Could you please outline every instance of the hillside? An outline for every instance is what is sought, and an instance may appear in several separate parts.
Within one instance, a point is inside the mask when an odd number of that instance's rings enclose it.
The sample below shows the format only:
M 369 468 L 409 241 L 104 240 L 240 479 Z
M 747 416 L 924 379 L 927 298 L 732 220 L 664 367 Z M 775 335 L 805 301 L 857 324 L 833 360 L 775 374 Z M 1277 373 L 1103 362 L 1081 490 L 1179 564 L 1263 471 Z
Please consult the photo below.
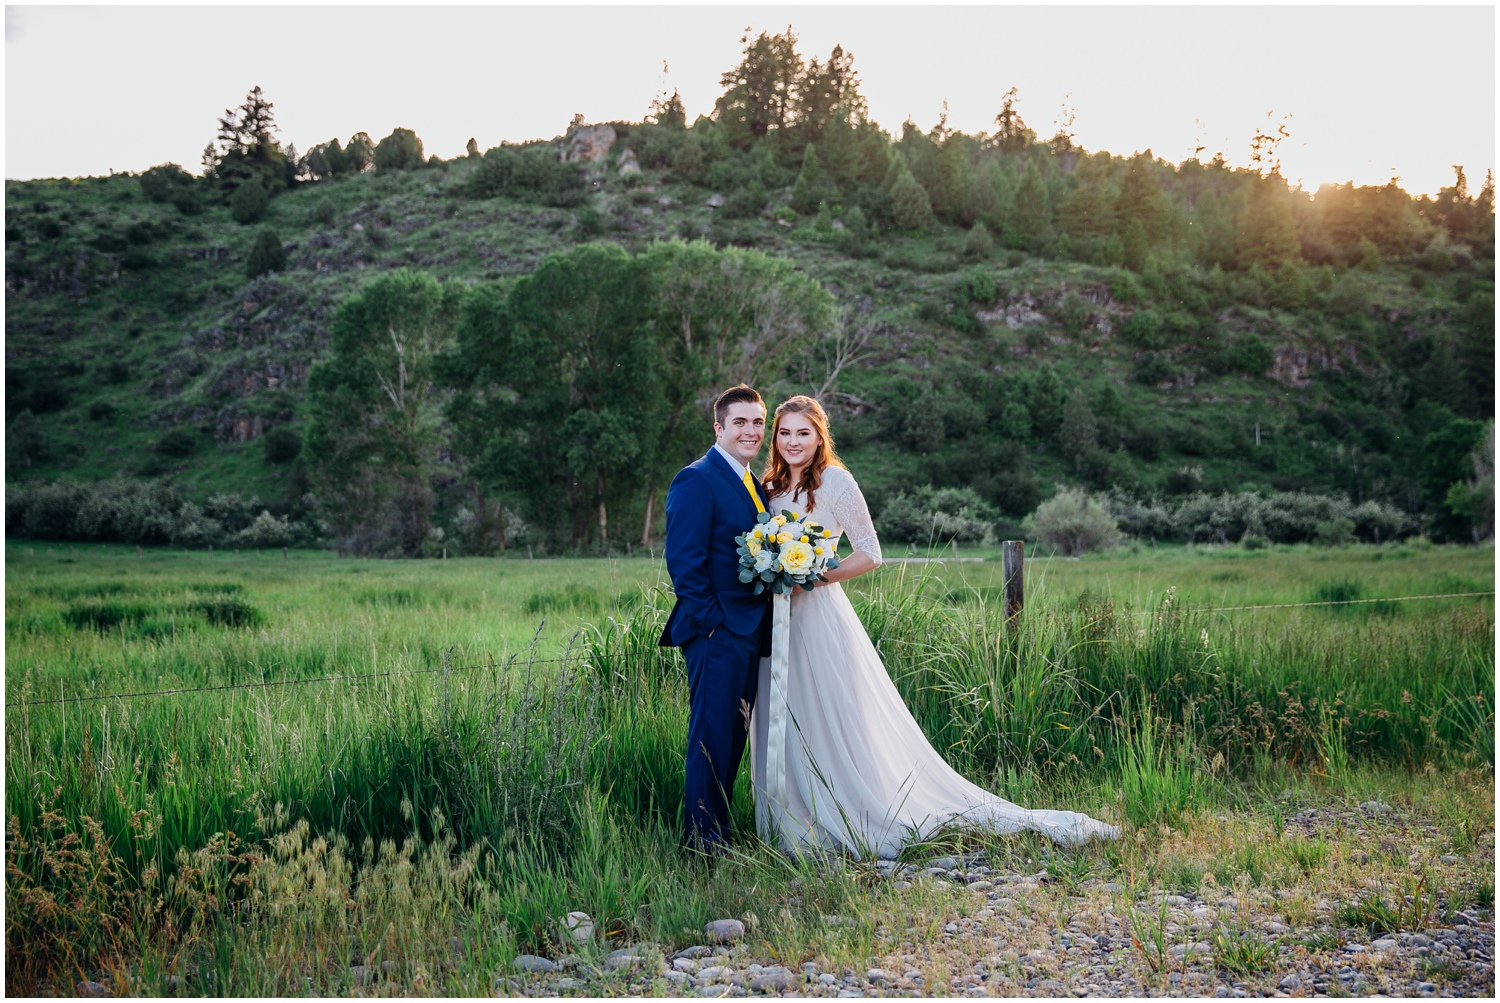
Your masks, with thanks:
M 1473 199 L 1460 183 L 1442 207 L 1392 190 L 1341 188 L 1315 198 L 1221 162 L 1175 165 L 1032 142 L 1017 150 L 938 129 L 882 139 L 882 165 L 856 169 L 788 143 L 718 148 L 721 120 L 663 126 L 658 122 L 572 128 L 562 140 L 457 159 L 414 163 L 314 179 L 305 168 L 248 226 L 208 179 L 182 181 L 192 198 L 152 201 L 140 176 L 6 182 L 7 490 L 64 477 L 87 483 L 120 476 L 172 482 L 199 504 L 218 492 L 257 496 L 293 519 L 315 516 L 302 446 L 309 369 L 328 353 L 332 311 L 373 276 L 404 267 L 475 285 L 528 275 L 547 254 L 598 241 L 639 250 L 658 240 L 701 239 L 789 259 L 836 297 L 844 330 L 792 358 L 775 393 L 821 392 L 832 406 L 840 450 L 879 509 L 897 493 L 925 486 L 970 488 L 1005 519 L 1018 520 L 1064 483 L 1141 499 L 1224 492 L 1304 491 L 1388 503 L 1416 517 L 1434 537 L 1469 538 L 1471 525 L 1449 505 L 1448 487 L 1471 476 L 1468 457 L 1493 409 L 1493 189 Z M 1294 204 L 1277 218 L 1292 228 L 1280 265 L 1244 253 L 1260 186 L 1273 183 Z M 960 147 L 970 176 L 993 178 L 989 196 L 949 202 L 922 172 L 922 158 Z M 469 493 L 462 456 L 448 455 L 435 483 L 438 526 L 452 520 Z M 1372 194 L 1400 201 L 1396 234 L 1376 205 L 1351 229 L 1327 215 Z M 529 187 L 505 158 L 567 156 L 580 161 Z M 246 260 L 266 227 L 286 253 L 280 268 L 247 279 Z M 1150 173 L 1158 233 L 1128 221 L 1126 201 Z M 897 225 L 913 175 L 926 187 L 921 226 Z M 1031 177 L 1042 178 L 1040 230 L 1026 220 Z M 1084 205 L 1090 184 L 1108 194 L 1113 223 Z M 1452 205 L 1470 211 L 1461 233 Z M 841 337 L 846 366 L 834 372 Z

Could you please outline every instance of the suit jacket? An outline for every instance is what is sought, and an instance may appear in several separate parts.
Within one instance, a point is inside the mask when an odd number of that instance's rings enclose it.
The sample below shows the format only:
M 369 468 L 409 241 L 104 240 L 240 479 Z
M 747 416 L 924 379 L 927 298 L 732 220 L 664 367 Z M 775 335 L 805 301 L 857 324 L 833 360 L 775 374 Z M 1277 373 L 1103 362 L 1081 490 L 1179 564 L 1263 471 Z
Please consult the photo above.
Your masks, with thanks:
M 764 631 L 769 609 L 769 593 L 755 594 L 753 583 L 740 582 L 736 537 L 756 525 L 757 510 L 741 478 L 715 449 L 710 449 L 706 455 L 683 468 L 672 481 L 666 500 L 666 563 L 677 598 L 659 643 L 664 646 L 679 646 L 697 636 L 706 636 L 722 625 L 731 632 L 747 637 Z M 764 505 L 766 496 L 757 479 L 754 486 Z

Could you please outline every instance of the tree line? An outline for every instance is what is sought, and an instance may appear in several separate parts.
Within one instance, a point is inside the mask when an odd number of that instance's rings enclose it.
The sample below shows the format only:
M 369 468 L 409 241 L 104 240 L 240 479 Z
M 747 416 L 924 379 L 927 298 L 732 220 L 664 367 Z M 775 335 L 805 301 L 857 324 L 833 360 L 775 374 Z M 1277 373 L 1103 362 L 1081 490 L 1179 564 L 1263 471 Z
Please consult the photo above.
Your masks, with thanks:
M 673 472 L 704 449 L 711 420 L 707 404 L 721 386 L 742 380 L 766 386 L 778 378 L 790 356 L 827 337 L 838 322 L 832 295 L 786 262 L 757 252 L 672 240 L 633 254 L 613 245 L 591 244 L 548 256 L 534 272 L 515 281 L 464 285 L 406 269 L 380 276 L 340 306 L 331 324 L 332 353 L 310 373 L 305 457 L 320 510 L 341 551 L 420 554 L 433 533 L 434 480 L 464 478 L 472 487 L 478 552 L 507 547 L 506 510 L 513 511 L 547 538 L 576 547 L 651 543 L 663 491 Z

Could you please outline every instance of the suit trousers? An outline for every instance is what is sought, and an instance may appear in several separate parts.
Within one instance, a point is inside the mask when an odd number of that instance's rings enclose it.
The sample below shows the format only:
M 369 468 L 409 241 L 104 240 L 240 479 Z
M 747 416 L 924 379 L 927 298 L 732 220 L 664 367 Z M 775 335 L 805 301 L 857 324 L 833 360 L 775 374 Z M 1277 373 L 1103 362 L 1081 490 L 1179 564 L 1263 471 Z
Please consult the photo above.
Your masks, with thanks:
M 748 709 L 756 699 L 761 645 L 760 635 L 736 635 L 721 624 L 710 637 L 696 636 L 682 645 L 691 690 L 685 777 L 684 822 L 687 840 L 691 846 L 727 842 L 729 830 L 729 801 L 748 736 Z

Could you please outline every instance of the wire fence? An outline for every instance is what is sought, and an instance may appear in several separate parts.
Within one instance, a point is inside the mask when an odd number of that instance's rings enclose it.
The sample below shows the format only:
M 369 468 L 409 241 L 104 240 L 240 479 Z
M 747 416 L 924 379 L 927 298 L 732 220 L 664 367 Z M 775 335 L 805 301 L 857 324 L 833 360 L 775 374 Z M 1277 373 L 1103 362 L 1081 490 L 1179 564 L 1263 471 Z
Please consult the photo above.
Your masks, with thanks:
M 515 655 L 503 661 L 490 661 L 464 665 L 449 665 L 353 674 L 335 674 L 313 677 L 200 687 L 185 687 L 103 694 L 87 694 L 37 700 L 6 702 L 6 709 L 22 706 L 35 707 L 231 691 L 249 691 L 332 682 L 358 683 L 390 677 L 504 668 L 516 663 L 521 656 Z M 1332 600 L 1297 603 L 1267 604 L 1226 607 L 1200 610 L 1185 606 L 1184 611 L 1213 614 L 1230 612 L 1383 603 L 1494 596 L 1494 590 L 1368 599 Z M 577 662 L 578 658 L 528 658 L 522 663 L 528 666 Z M 1154 616 L 1157 611 L 1141 611 L 1135 615 Z

